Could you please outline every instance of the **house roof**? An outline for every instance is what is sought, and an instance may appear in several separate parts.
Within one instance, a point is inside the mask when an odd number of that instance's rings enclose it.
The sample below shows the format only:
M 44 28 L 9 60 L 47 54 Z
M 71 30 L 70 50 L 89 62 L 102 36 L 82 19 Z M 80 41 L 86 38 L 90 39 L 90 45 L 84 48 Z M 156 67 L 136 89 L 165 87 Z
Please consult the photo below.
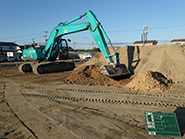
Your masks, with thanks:
M 157 40 L 149 40 L 145 41 L 145 43 L 150 43 L 157 42 Z M 136 41 L 132 44 L 140 43 L 143 43 L 143 41 Z
M 12 42 L 0 42 L 0 46 L 17 46 L 19 45 Z
M 185 43 L 185 39 L 174 39 L 170 42 L 180 42 L 184 41 Z

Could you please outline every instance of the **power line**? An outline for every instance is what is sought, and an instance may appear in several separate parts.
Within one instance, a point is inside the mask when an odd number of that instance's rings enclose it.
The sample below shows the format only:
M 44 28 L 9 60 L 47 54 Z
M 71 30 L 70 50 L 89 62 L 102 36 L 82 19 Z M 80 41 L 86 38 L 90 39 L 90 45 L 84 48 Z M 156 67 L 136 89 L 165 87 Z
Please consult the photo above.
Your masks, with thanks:
M 30 37 L 28 38 L 17 40 L 14 41 L 19 41 L 26 40 L 34 38 L 42 38 L 40 37 L 44 38 L 44 35 L 40 36 L 35 36 L 31 38 Z
M 45 36 L 39 36 L 37 37 L 33 35 L 41 34 L 44 32 L 37 32 L 39 33 L 35 33 L 22 36 L 11 37 L 5 38 L 0 38 L 0 40 L 14 39 L 18 38 L 21 40 L 14 40 L 17 41 L 23 41 L 33 38 L 40 38 Z M 181 27 L 185 26 L 185 24 L 183 24 L 181 25 L 166 26 L 160 27 L 155 27 L 149 29 L 151 30 L 163 29 L 172 28 Z M 110 33 L 119 32 L 129 32 L 142 31 L 142 29 L 131 29 L 129 30 L 120 30 L 108 31 L 106 31 Z M 79 45 L 92 45 L 92 43 L 76 43 Z M 121 44 L 130 44 L 134 42 L 128 42 L 130 43 L 126 42 L 121 42 Z M 172 40 L 170 40 L 162 40 L 159 42 L 168 42 Z M 21 38 L 25 38 L 25 39 L 21 39 Z M 26 39 L 27 36 L 28 39 Z M 31 38 L 29 37 L 32 36 Z M 49 31 L 48 33 L 50 33 Z
M 128 32 L 141 31 L 141 29 L 133 29 L 129 30 L 123 30 L 111 31 L 106 31 L 111 33 L 114 32 Z
M 181 25 L 177 25 L 169 26 L 158 27 L 150 28 L 150 30 L 161 29 L 173 28 L 185 26 L 185 24 Z M 124 30 L 110 31 L 106 31 L 111 33 L 118 32 L 129 32 L 142 31 L 142 29 L 133 29 L 129 30 Z
M 29 40 L 33 39 L 33 38 L 38 40 L 38 38 L 43 38 L 45 36 L 37 36 L 39 37 L 28 38 L 26 39 L 16 40 L 13 42 L 18 42 L 22 44 L 28 44 L 28 41 Z M 29 42 L 30 44 L 32 41 Z M 26 40 L 27 42 L 25 42 Z
M 160 27 L 150 28 L 150 30 L 153 29 L 160 29 L 173 28 L 185 26 L 185 24 L 181 25 L 168 26 Z
M 5 38 L 0 38 L 1 40 L 14 39 L 18 38 L 22 38 L 35 35 L 43 33 L 41 32 L 38 33 L 30 34 L 22 36 L 11 37 Z
M 134 42 L 135 41 L 131 42 L 112 42 L 113 45 L 122 45 L 133 44 Z M 79 42 L 75 42 L 76 45 L 92 45 L 92 43 L 85 43 Z M 171 40 L 156 40 L 159 42 L 171 42 Z M 94 45 L 97 45 L 95 42 Z
M 185 24 L 181 24 L 183 25 L 176 25 L 170 26 L 156 27 L 150 28 L 150 30 L 160 29 L 164 29 L 171 28 L 181 27 L 185 26 Z M 23 38 L 30 36 L 37 35 L 37 34 L 41 34 L 44 32 L 38 32 L 40 33 L 35 33 L 22 36 L 11 37 L 5 38 L 0 38 L 2 40 L 10 39 Z M 110 33 L 119 32 L 129 32 L 142 31 L 142 29 L 131 29 L 129 30 L 114 30 L 110 31 L 112 30 L 106 31 Z M 48 33 L 50 33 L 49 31 Z

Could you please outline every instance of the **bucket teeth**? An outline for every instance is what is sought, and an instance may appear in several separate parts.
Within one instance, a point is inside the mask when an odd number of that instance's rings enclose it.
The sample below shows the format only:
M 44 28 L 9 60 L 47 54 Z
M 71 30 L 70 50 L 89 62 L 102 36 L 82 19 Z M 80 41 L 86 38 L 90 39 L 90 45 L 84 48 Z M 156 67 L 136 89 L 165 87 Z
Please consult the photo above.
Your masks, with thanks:
M 117 65 L 116 67 L 113 65 L 102 65 L 100 68 L 100 73 L 103 73 L 101 74 L 106 75 L 110 77 L 113 77 L 125 75 L 131 74 L 130 73 L 126 66 L 124 65 L 126 64 L 119 64 L 121 65 Z

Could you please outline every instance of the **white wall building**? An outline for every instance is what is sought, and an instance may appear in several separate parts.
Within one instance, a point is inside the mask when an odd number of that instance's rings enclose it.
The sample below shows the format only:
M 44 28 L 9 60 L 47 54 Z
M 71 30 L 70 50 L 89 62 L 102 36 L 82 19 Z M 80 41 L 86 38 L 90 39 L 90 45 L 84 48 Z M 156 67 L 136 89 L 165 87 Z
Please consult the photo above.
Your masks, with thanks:
M 185 39 L 174 39 L 170 42 L 173 44 L 178 44 L 185 45 Z

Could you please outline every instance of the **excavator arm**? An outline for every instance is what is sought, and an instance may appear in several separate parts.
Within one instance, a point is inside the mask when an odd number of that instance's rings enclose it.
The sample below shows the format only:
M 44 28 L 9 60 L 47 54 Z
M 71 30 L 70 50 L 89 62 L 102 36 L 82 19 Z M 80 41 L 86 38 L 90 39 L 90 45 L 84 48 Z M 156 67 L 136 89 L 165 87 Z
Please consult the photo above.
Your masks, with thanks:
M 115 50 L 113 46 L 112 48 L 114 52 L 113 54 L 110 54 L 110 52 L 107 45 L 107 42 L 111 44 L 111 42 L 106 33 L 101 25 L 101 24 L 93 13 L 92 11 L 87 11 L 85 14 L 65 23 L 63 23 L 54 28 L 51 33 L 49 38 L 48 39 L 47 44 L 44 50 L 43 51 L 44 54 L 46 54 L 46 60 L 50 60 L 51 54 L 54 48 L 55 48 L 56 50 L 55 45 L 59 38 L 60 38 L 65 35 L 69 34 L 83 31 L 88 30 L 90 31 L 95 41 L 103 54 L 108 62 L 115 65 L 119 64 L 119 55 Z M 87 17 L 87 22 L 78 24 L 70 24 L 80 19 L 85 16 Z

